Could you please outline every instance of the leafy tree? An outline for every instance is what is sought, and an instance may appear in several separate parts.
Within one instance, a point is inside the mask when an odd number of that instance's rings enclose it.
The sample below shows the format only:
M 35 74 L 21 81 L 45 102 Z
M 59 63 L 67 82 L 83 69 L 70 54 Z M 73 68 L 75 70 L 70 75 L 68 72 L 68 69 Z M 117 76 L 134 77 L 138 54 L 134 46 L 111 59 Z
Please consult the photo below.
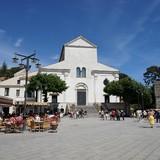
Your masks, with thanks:
M 5 60 L 2 65 L 1 71 L 3 72 L 1 73 L 5 75 L 7 72 L 8 68 L 6 62 L 5 64 Z
M 17 72 L 18 72 L 23 69 L 20 67 L 12 67 L 11 69 L 10 67 L 10 71 L 12 75 L 12 76 Z
M 29 84 L 27 86 L 27 90 L 30 91 L 35 91 L 42 90 L 42 91 L 44 95 L 44 100 L 46 103 L 48 99 L 47 98 L 47 93 L 50 92 L 57 93 L 61 93 L 67 89 L 68 87 L 66 85 L 65 81 L 61 80 L 60 77 L 57 76 L 52 74 L 38 74 L 33 76 L 32 76 L 29 81 Z
M 4 62 L 3 61 L 2 67 L 0 69 L 0 76 L 1 76 L 5 77 L 7 72 L 7 64 Z
M 152 66 L 146 69 L 148 70 L 143 74 L 144 76 L 144 80 L 146 85 L 149 86 L 154 85 L 157 80 L 160 80 L 160 67 L 156 66 Z
M 123 73 L 119 73 L 119 79 L 120 79 L 124 78 L 129 77 L 129 76 Z
M 104 89 L 104 92 L 108 93 L 109 95 L 113 95 L 121 97 L 123 97 L 123 101 L 124 101 L 126 105 L 135 104 L 141 104 L 142 96 L 143 96 L 145 104 L 146 105 L 147 105 L 151 104 L 152 100 L 151 95 L 148 89 L 143 85 L 137 82 L 129 77 L 125 77 L 127 78 L 123 78 L 118 81 L 113 81 L 106 85 Z
M 14 67 L 10 69 L 8 69 L 8 67 L 6 63 L 5 62 L 1 65 L 3 66 L 0 68 L 0 77 L 6 77 L 6 79 L 11 78 L 13 77 L 15 73 L 21 70 L 21 68 L 19 67 Z

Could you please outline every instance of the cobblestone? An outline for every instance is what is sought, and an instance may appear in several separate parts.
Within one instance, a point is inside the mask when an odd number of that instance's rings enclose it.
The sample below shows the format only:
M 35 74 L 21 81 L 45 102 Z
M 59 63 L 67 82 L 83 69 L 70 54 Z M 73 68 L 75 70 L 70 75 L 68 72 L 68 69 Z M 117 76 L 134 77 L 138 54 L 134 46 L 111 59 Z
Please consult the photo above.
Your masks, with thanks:
M 155 124 L 154 128 L 150 128 L 147 119 L 139 122 L 133 118 L 126 118 L 125 121 L 104 121 L 94 117 L 90 117 L 82 119 L 71 119 L 67 117 L 64 117 L 59 124 L 57 133 L 39 132 L 31 133 L 27 131 L 23 133 L 18 133 L 6 134 L 2 132 L 0 134 L 0 160 L 14 160 L 18 159 L 29 160 L 49 160 L 53 159 L 58 160 L 70 160 L 74 159 L 79 160 L 160 160 L 160 123 Z

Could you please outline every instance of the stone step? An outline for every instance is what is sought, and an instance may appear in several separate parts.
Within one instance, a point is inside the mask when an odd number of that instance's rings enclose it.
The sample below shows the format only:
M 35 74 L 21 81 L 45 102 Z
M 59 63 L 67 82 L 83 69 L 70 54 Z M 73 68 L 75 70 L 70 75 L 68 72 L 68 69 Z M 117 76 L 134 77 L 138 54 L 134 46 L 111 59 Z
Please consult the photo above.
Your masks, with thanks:
M 87 111 L 89 117 L 98 117 L 98 114 L 96 108 L 93 106 L 77 106 L 76 109 L 78 110 L 83 109 L 83 111 Z

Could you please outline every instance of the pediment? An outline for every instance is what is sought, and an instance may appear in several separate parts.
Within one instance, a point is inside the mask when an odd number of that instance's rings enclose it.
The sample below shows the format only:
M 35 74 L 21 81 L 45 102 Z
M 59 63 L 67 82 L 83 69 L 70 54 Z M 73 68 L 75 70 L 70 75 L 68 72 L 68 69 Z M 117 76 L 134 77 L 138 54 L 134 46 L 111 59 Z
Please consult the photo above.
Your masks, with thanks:
M 65 44 L 65 46 L 76 47 L 89 47 L 96 48 L 98 47 L 83 37 L 81 36 L 80 36 L 75 39 Z

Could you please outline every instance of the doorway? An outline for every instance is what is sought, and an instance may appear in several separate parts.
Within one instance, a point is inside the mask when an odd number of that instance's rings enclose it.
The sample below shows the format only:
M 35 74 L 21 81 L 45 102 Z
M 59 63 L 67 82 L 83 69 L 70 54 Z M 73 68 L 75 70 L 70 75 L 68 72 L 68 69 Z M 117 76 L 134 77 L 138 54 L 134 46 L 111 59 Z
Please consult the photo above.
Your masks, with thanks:
M 84 89 L 78 89 L 77 92 L 77 105 L 86 105 L 86 90 Z

